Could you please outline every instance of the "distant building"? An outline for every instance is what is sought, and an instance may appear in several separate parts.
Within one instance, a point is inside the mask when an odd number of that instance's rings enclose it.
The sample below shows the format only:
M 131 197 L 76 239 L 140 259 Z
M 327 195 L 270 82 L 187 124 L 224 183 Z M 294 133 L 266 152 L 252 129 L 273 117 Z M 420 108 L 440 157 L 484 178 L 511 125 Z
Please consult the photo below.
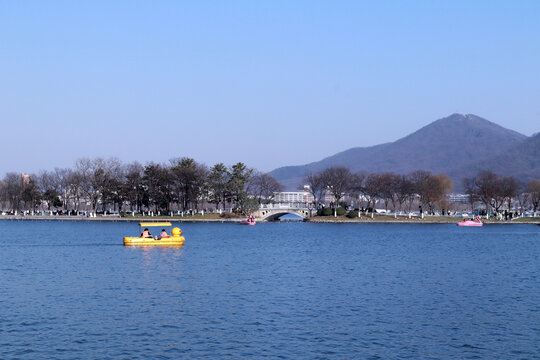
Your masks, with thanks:
M 450 194 L 449 196 L 449 200 L 452 202 L 459 203 L 469 203 L 469 195 L 467 194 Z
M 304 186 L 304 191 L 275 192 L 274 195 L 274 202 L 279 203 L 309 203 L 313 202 L 313 197 L 309 191 L 309 186 Z
M 21 177 L 22 183 L 26 185 L 29 184 L 31 179 L 29 174 L 23 173 L 21 173 Z

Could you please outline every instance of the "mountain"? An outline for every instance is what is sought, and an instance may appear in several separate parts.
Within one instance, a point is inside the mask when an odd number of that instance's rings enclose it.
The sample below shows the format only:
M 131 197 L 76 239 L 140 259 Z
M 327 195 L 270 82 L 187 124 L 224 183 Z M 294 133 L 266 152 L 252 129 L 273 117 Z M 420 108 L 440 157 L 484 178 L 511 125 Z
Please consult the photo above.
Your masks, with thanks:
M 475 115 L 453 114 L 447 117 L 437 120 L 413 133 L 394 142 L 368 147 L 357 147 L 336 154 L 319 161 L 304 165 L 282 167 L 274 170 L 269 173 L 283 184 L 286 189 L 292 190 L 297 188 L 301 183 L 304 176 L 311 172 L 319 172 L 331 166 L 342 166 L 350 168 L 354 172 L 358 171 L 373 172 L 388 171 L 405 174 L 418 169 L 427 170 L 437 173 L 446 173 L 452 168 L 458 173 L 458 169 L 490 157 L 502 151 L 516 146 L 528 138 L 524 135 L 505 128 Z
M 471 176 L 482 170 L 489 170 L 505 176 L 512 175 L 519 179 L 526 181 L 533 178 L 540 178 L 540 132 L 521 142 L 498 153 L 486 159 L 478 161 L 459 167 L 448 172 L 449 176 L 459 181 L 464 177 Z

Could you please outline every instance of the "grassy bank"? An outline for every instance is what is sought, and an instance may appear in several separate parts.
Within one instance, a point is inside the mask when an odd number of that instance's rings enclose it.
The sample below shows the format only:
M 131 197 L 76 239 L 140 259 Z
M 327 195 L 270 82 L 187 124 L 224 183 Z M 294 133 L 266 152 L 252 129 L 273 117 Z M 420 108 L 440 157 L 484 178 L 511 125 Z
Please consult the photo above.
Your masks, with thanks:
M 385 215 L 374 215 L 374 217 L 368 216 L 363 216 L 356 218 L 349 218 L 345 216 L 340 216 L 336 217 L 330 216 L 315 216 L 308 219 L 309 222 L 326 223 L 399 223 L 442 224 L 448 223 L 455 224 L 463 219 L 459 217 L 441 216 L 427 216 L 422 219 L 418 217 L 398 216 L 397 217 Z M 540 217 L 527 217 L 523 218 L 516 218 L 512 220 L 499 220 L 495 218 L 486 219 L 482 219 L 483 224 L 540 224 Z
M 8 215 L 0 216 L 0 220 L 33 220 L 62 221 L 110 221 L 143 222 L 155 222 L 159 221 L 172 222 L 238 222 L 246 218 L 244 217 L 232 218 L 220 217 L 219 214 L 205 214 L 205 215 L 179 216 L 126 216 L 122 217 L 116 216 L 100 216 L 94 217 L 72 216 L 66 216 L 62 215 L 56 216 L 20 216 Z
M 83 217 L 79 216 L 20 216 L 8 215 L 0 216 L 0 220 L 38 220 L 61 221 L 126 221 L 130 222 L 157 221 L 192 222 L 239 222 L 246 217 L 222 217 L 216 213 L 210 213 L 205 215 L 177 216 L 126 216 L 122 217 L 114 216 Z M 362 216 L 358 218 L 349 218 L 345 216 L 316 216 L 306 219 L 307 222 L 320 223 L 405 223 L 428 224 L 455 224 L 463 219 L 462 218 L 445 216 L 429 216 L 422 219 L 418 217 L 399 216 L 375 215 L 372 219 L 371 216 Z M 486 224 L 540 224 L 540 217 L 528 217 L 524 218 L 518 218 L 511 220 L 499 220 L 495 218 L 485 219 L 481 220 Z

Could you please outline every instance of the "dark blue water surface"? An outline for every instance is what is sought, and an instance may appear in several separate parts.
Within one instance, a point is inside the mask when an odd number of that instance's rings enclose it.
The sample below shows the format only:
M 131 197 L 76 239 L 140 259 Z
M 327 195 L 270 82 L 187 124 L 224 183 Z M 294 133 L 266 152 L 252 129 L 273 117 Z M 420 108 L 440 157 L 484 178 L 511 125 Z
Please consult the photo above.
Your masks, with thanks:
M 491 225 L 480 228 L 459 228 L 454 225 L 262 223 L 253 227 L 218 223 L 186 223 L 181 225 L 187 240 L 183 248 L 135 248 L 122 246 L 122 237 L 138 233 L 137 224 L 117 222 L 82 222 L 0 221 L 0 359 L 232 359 L 253 358 L 321 359 L 525 359 L 540 358 L 540 227 L 533 225 Z

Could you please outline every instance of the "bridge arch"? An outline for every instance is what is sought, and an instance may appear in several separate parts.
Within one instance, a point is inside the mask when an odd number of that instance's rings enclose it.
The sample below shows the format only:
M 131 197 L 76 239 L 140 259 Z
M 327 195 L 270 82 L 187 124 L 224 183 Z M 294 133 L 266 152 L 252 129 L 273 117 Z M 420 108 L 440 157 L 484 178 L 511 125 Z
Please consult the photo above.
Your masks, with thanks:
M 310 217 L 310 211 L 307 209 L 262 209 L 258 211 L 258 218 L 265 221 L 275 221 L 280 217 L 284 215 L 289 214 L 295 215 L 305 219 Z

